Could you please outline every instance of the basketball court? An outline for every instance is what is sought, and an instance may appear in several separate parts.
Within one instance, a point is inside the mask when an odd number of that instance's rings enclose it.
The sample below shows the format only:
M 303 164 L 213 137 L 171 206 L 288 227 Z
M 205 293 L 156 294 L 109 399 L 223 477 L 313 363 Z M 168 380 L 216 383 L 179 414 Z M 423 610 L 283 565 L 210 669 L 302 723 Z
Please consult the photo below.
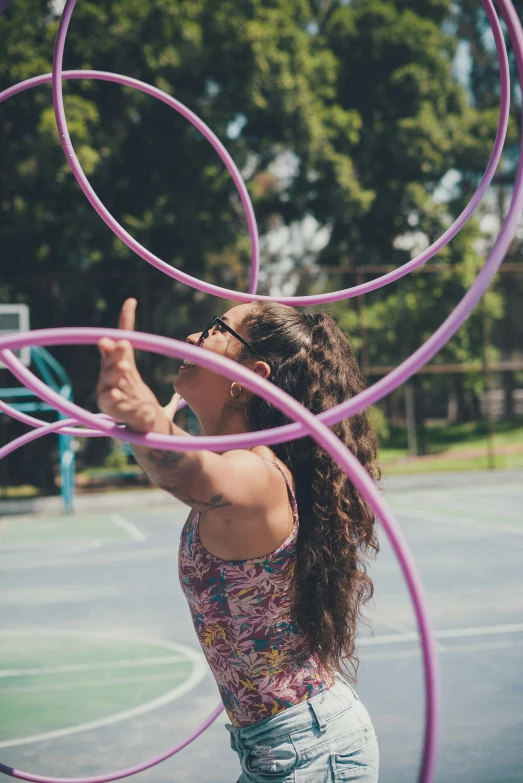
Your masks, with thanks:
M 58 516 L 4 517 L 0 524 L 0 762 L 39 774 L 62 776 L 96 775 L 143 761 L 175 744 L 196 728 L 219 702 L 218 692 L 198 644 L 177 576 L 177 545 L 188 510 L 173 499 L 173 504 L 149 509 L 123 505 L 117 512 L 82 513 L 71 518 Z M 442 739 L 436 779 L 440 783 L 522 783 L 523 759 L 523 481 L 516 471 L 393 479 L 385 485 L 385 496 L 394 508 L 423 577 L 438 642 L 442 679 Z M 374 635 L 363 635 L 358 648 L 361 661 L 358 692 L 371 713 L 379 736 L 382 761 L 380 783 L 416 782 L 423 730 L 423 674 L 412 606 L 390 546 L 382 533 L 382 552 L 371 568 L 376 587 L 375 608 L 369 613 Z M 236 783 L 240 767 L 230 747 L 223 713 L 207 732 L 169 761 L 136 777 L 158 783 Z

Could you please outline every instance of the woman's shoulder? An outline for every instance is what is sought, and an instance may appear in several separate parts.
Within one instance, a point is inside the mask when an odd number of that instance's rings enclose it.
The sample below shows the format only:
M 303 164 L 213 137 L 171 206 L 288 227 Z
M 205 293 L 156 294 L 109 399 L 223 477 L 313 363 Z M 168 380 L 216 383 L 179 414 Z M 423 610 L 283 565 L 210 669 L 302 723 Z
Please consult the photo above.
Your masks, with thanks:
M 280 469 L 285 475 L 294 493 L 295 493 L 295 481 L 293 475 L 289 469 L 275 454 L 269 447 L 263 446 L 256 446 L 249 450 L 262 459 L 267 460 L 278 465 Z

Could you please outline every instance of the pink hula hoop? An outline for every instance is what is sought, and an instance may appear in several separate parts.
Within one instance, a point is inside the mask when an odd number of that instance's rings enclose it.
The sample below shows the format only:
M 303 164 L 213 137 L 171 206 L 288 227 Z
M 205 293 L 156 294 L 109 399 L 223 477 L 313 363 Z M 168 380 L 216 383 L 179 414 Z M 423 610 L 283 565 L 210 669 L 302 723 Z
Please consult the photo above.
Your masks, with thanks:
M 0 357 L 18 379 L 41 398 L 73 418 L 49 425 L 27 416 L 25 422 L 38 428 L 0 450 L 0 458 L 28 441 L 57 430 L 80 436 L 111 435 L 127 441 L 177 451 L 206 449 L 216 451 L 264 444 L 269 445 L 310 434 L 336 459 L 379 517 L 391 541 L 407 582 L 421 635 L 426 691 L 424 747 L 419 780 L 423 783 L 432 783 L 435 768 L 439 704 L 437 685 L 437 658 L 422 586 L 413 560 L 400 530 L 369 476 L 355 458 L 329 430 L 329 426 L 379 400 L 406 380 L 433 356 L 461 325 L 480 299 L 499 267 L 515 233 L 523 206 L 523 147 L 514 191 L 508 214 L 492 252 L 473 284 L 453 312 L 426 342 L 390 374 L 358 396 L 316 417 L 283 392 L 235 363 L 186 344 L 160 337 L 105 329 L 68 329 L 42 330 L 0 338 Z M 68 0 L 58 31 L 52 79 L 57 122 L 65 153 L 82 190 L 98 213 L 120 239 L 147 261 L 176 279 L 209 293 L 240 301 L 270 298 L 255 295 L 259 257 L 257 229 L 245 186 L 234 164 L 210 130 L 185 107 L 154 88 L 123 76 L 93 71 L 61 72 L 64 43 L 75 0 Z M 246 211 L 252 245 L 252 258 L 250 294 L 242 294 L 198 281 L 170 267 L 137 243 L 109 214 L 92 189 L 79 165 L 70 141 L 63 108 L 61 85 L 62 78 L 83 78 L 87 76 L 127 84 L 162 99 L 189 119 L 215 147 L 232 175 Z M 241 382 L 252 391 L 265 397 L 296 421 L 282 428 L 238 436 L 190 439 L 153 435 L 140 436 L 92 414 L 62 399 L 40 381 L 15 358 L 10 350 L 29 345 L 50 345 L 70 343 L 92 343 L 106 335 L 129 339 L 136 347 L 193 361 Z M 391 273 L 354 288 L 316 297 L 288 297 L 276 300 L 292 305 L 328 303 L 368 292 L 398 279 L 430 258 L 457 233 L 476 208 L 490 183 L 502 151 L 508 121 L 509 99 L 508 61 L 500 25 L 490 0 L 481 0 L 493 29 L 500 64 L 501 84 L 500 120 L 491 159 L 481 183 L 469 205 L 443 236 L 420 256 Z M 102 783 L 143 771 L 173 755 L 203 732 L 224 708 L 220 704 L 199 728 L 174 748 L 143 764 L 105 776 L 62 779 L 32 775 L 0 765 L 0 771 L 19 778 L 42 783 Z M 523 30 L 510 0 L 500 0 L 500 6 L 515 53 L 520 83 L 523 83 Z M 0 102 L 22 90 L 49 80 L 48 74 L 21 83 L 0 93 Z M 70 426 L 80 422 L 92 430 L 76 430 Z M 9 407 L 0 402 L 0 410 L 9 413 Z
M 78 184 L 97 213 L 113 232 L 131 249 L 149 263 L 175 279 L 201 291 L 228 299 L 250 303 L 253 299 L 273 301 L 271 297 L 259 295 L 250 295 L 199 281 L 195 278 L 171 267 L 137 242 L 111 215 L 97 196 L 84 173 L 75 154 L 66 123 L 62 92 L 62 64 L 66 33 L 77 0 L 67 0 L 61 19 L 55 47 L 53 67 L 53 97 L 58 130 L 64 152 Z M 358 286 L 329 294 L 297 297 L 278 297 L 279 302 L 295 306 L 323 304 L 342 300 L 377 289 L 405 275 L 425 262 L 442 249 L 463 226 L 478 206 L 493 176 L 502 152 L 508 119 L 508 111 L 506 121 L 500 122 L 491 159 L 479 187 L 469 205 L 441 238 L 419 256 L 393 272 Z M 508 77 L 508 62 L 502 32 L 491 0 L 482 0 L 495 36 L 503 79 Z M 144 91 L 149 92 L 154 88 L 148 87 Z M 126 78 L 118 76 L 119 80 Z
M 334 434 L 313 415 L 283 391 L 231 360 L 194 346 L 163 337 L 126 331 L 88 328 L 38 330 L 0 338 L 0 355 L 9 361 L 14 357 L 7 348 L 17 349 L 23 345 L 96 344 L 101 337 L 109 336 L 129 339 L 136 348 L 188 359 L 204 367 L 221 373 L 241 383 L 253 392 L 265 397 L 289 416 L 298 420 L 312 437 L 341 465 L 355 485 L 369 501 L 388 534 L 403 571 L 410 593 L 420 631 L 425 669 L 426 705 L 426 742 L 422 768 L 423 778 L 428 780 L 435 763 L 437 721 L 439 712 L 437 656 L 421 580 L 403 535 L 392 514 L 382 499 L 372 480 L 354 456 Z M 158 763 L 174 753 L 174 749 L 137 767 L 94 778 L 59 779 L 34 775 L 16 770 L 7 771 L 13 776 L 40 783 L 102 783 L 129 775 Z M 54 400 L 55 393 L 42 384 L 39 392 Z M 66 409 L 72 405 L 56 395 Z M 185 439 L 187 447 L 191 439 Z M 78 407 L 73 405 L 74 413 Z

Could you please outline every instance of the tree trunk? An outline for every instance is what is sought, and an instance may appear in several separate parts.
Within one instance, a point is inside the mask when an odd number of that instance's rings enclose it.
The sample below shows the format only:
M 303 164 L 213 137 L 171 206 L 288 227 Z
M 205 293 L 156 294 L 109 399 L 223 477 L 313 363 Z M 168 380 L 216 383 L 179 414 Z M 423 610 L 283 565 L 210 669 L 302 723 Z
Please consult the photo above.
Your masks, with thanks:
M 455 419 L 456 423 L 463 423 L 468 421 L 468 416 L 467 403 L 465 395 L 465 391 L 463 385 L 463 377 L 459 374 L 453 374 L 453 381 L 456 404 L 456 417 Z
M 399 390 L 391 393 L 388 398 L 390 401 L 390 417 L 391 423 L 395 426 L 403 426 L 404 424 L 405 418 L 403 414 L 401 403 L 403 398 L 403 394 L 401 390 Z
M 515 384 L 514 373 L 511 369 L 502 373 L 502 379 L 504 395 L 503 414 L 503 418 L 506 420 L 512 419 L 515 415 L 514 408 L 514 396 Z
M 425 456 L 428 452 L 428 443 L 427 430 L 425 425 L 426 411 L 425 398 L 422 379 L 418 376 L 414 376 L 413 382 L 415 393 L 415 415 L 419 456 Z

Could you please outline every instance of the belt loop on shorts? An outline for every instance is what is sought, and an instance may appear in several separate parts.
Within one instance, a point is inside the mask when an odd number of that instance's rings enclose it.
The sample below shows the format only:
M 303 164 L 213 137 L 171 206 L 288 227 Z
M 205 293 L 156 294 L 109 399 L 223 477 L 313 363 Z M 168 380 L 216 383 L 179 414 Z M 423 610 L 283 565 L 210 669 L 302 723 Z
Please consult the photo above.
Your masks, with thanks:
M 318 704 L 315 703 L 315 699 L 314 698 L 309 701 L 309 705 L 312 709 L 319 727 L 320 731 L 325 731 L 327 724 L 325 718 L 321 709 Z M 323 702 L 324 693 L 321 694 Z

